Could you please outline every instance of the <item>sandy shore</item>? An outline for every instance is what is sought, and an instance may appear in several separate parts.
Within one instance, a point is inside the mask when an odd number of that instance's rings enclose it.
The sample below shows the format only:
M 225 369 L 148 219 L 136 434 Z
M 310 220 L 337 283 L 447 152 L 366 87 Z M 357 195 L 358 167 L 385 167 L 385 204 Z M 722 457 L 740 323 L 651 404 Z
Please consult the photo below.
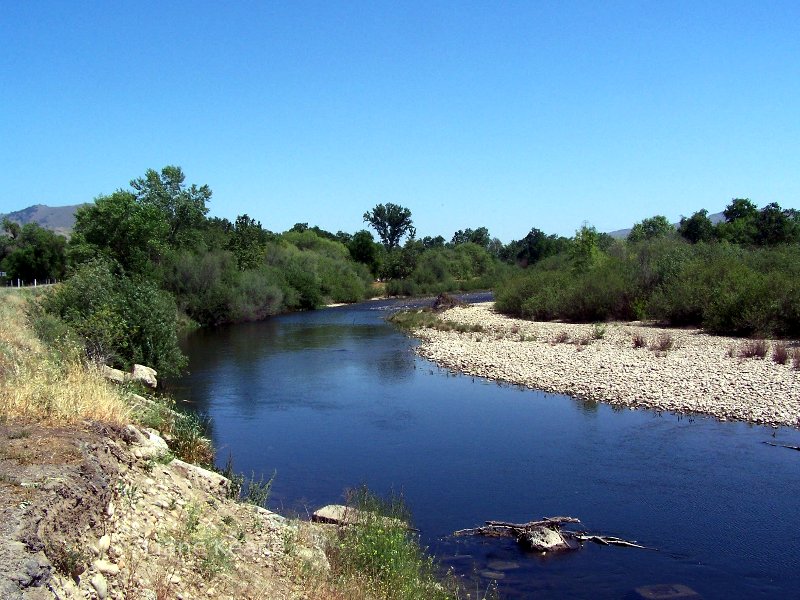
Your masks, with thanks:
M 738 351 L 747 340 L 707 335 L 696 329 L 663 329 L 636 323 L 606 323 L 603 339 L 595 339 L 595 325 L 525 321 L 495 313 L 492 302 L 447 310 L 441 315 L 444 320 L 483 327 L 483 332 L 471 333 L 425 329 L 414 332 L 424 342 L 416 349 L 420 355 L 459 372 L 534 388 L 623 406 L 708 415 L 724 420 L 731 419 L 771 425 L 800 426 L 800 371 L 793 369 L 791 357 L 785 366 L 772 361 L 770 351 L 765 359 L 739 358 Z M 649 344 L 663 334 L 671 336 L 674 346 L 666 352 L 634 347 L 633 336 L 642 335 Z M 569 335 L 569 342 L 560 340 Z

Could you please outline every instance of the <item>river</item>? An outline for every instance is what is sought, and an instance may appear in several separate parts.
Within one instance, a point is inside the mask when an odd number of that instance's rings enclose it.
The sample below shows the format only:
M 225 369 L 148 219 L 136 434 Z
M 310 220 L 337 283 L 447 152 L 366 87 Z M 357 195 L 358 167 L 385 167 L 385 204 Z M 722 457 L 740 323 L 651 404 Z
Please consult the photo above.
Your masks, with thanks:
M 484 590 L 495 579 L 502 598 L 626 598 L 640 585 L 683 584 L 707 598 L 785 598 L 800 597 L 800 453 L 763 444 L 768 441 L 800 445 L 800 431 L 617 408 L 453 374 L 413 354 L 414 341 L 383 321 L 399 302 L 378 301 L 278 317 L 267 321 L 193 332 L 184 342 L 191 373 L 170 385 L 175 396 L 211 417 L 213 438 L 221 467 L 231 454 L 237 471 L 267 477 L 277 471 L 270 507 L 302 516 L 325 504 L 342 502 L 344 489 L 366 483 L 374 492 L 402 491 L 426 546 L 469 581 L 472 589 Z M 542 557 L 521 552 L 510 539 L 450 538 L 449 533 L 493 519 L 520 522 L 556 515 L 578 516 L 592 532 L 634 539 L 656 551 L 591 545 L 568 555 Z

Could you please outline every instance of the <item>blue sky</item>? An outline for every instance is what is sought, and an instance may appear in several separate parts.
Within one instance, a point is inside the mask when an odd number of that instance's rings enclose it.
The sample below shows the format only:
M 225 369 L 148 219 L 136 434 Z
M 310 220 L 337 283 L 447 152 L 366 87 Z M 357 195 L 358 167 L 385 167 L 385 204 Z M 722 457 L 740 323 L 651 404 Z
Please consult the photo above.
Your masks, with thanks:
M 361 215 L 377 203 L 394 202 L 411 208 L 419 235 L 451 235 L 457 229 L 484 226 L 503 241 L 522 238 L 531 227 L 570 236 L 585 220 L 600 230 L 618 229 L 658 213 L 675 220 L 702 207 L 718 213 L 734 196 L 800 209 L 800 3 L 794 2 L 229 2 L 0 2 L 0 170 L 0 213 L 37 203 L 60 205 L 89 201 L 123 186 L 149 168 L 180 164 L 190 182 L 211 185 L 211 214 L 231 219 L 244 212 L 279 232 L 300 221 L 350 233 L 364 227 Z

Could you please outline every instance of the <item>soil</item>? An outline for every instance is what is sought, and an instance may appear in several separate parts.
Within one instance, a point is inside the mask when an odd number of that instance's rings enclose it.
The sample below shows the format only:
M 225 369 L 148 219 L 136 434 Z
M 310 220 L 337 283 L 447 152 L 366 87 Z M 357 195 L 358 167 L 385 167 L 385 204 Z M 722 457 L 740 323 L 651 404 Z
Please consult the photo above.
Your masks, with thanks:
M 274 598 L 279 599 L 318 597 L 312 574 L 327 572 L 323 529 L 319 525 L 290 521 L 263 508 L 238 502 L 228 497 L 229 481 L 216 473 L 180 461 L 158 456 L 164 443 L 151 432 L 131 426 L 116 428 L 87 422 L 84 426 L 56 429 L 30 424 L 0 424 L 0 599 L 108 599 Z

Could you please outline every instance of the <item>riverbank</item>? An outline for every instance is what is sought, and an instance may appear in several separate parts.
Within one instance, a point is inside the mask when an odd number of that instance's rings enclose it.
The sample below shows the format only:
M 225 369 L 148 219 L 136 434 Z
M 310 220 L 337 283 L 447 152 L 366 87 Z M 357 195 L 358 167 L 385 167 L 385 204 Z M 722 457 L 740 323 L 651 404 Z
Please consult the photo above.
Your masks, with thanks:
M 448 309 L 440 315 L 441 319 L 462 326 L 448 331 L 431 328 L 416 329 L 413 333 L 422 339 L 418 354 L 452 370 L 467 374 L 624 407 L 709 415 L 722 420 L 738 420 L 767 425 L 800 427 L 800 371 L 793 367 L 791 355 L 784 365 L 771 360 L 771 352 L 779 342 L 768 341 L 770 349 L 764 358 L 742 358 L 742 352 L 750 341 L 737 338 L 707 335 L 696 329 L 667 329 L 636 322 L 593 325 L 530 321 L 512 318 L 496 313 L 491 302 Z

